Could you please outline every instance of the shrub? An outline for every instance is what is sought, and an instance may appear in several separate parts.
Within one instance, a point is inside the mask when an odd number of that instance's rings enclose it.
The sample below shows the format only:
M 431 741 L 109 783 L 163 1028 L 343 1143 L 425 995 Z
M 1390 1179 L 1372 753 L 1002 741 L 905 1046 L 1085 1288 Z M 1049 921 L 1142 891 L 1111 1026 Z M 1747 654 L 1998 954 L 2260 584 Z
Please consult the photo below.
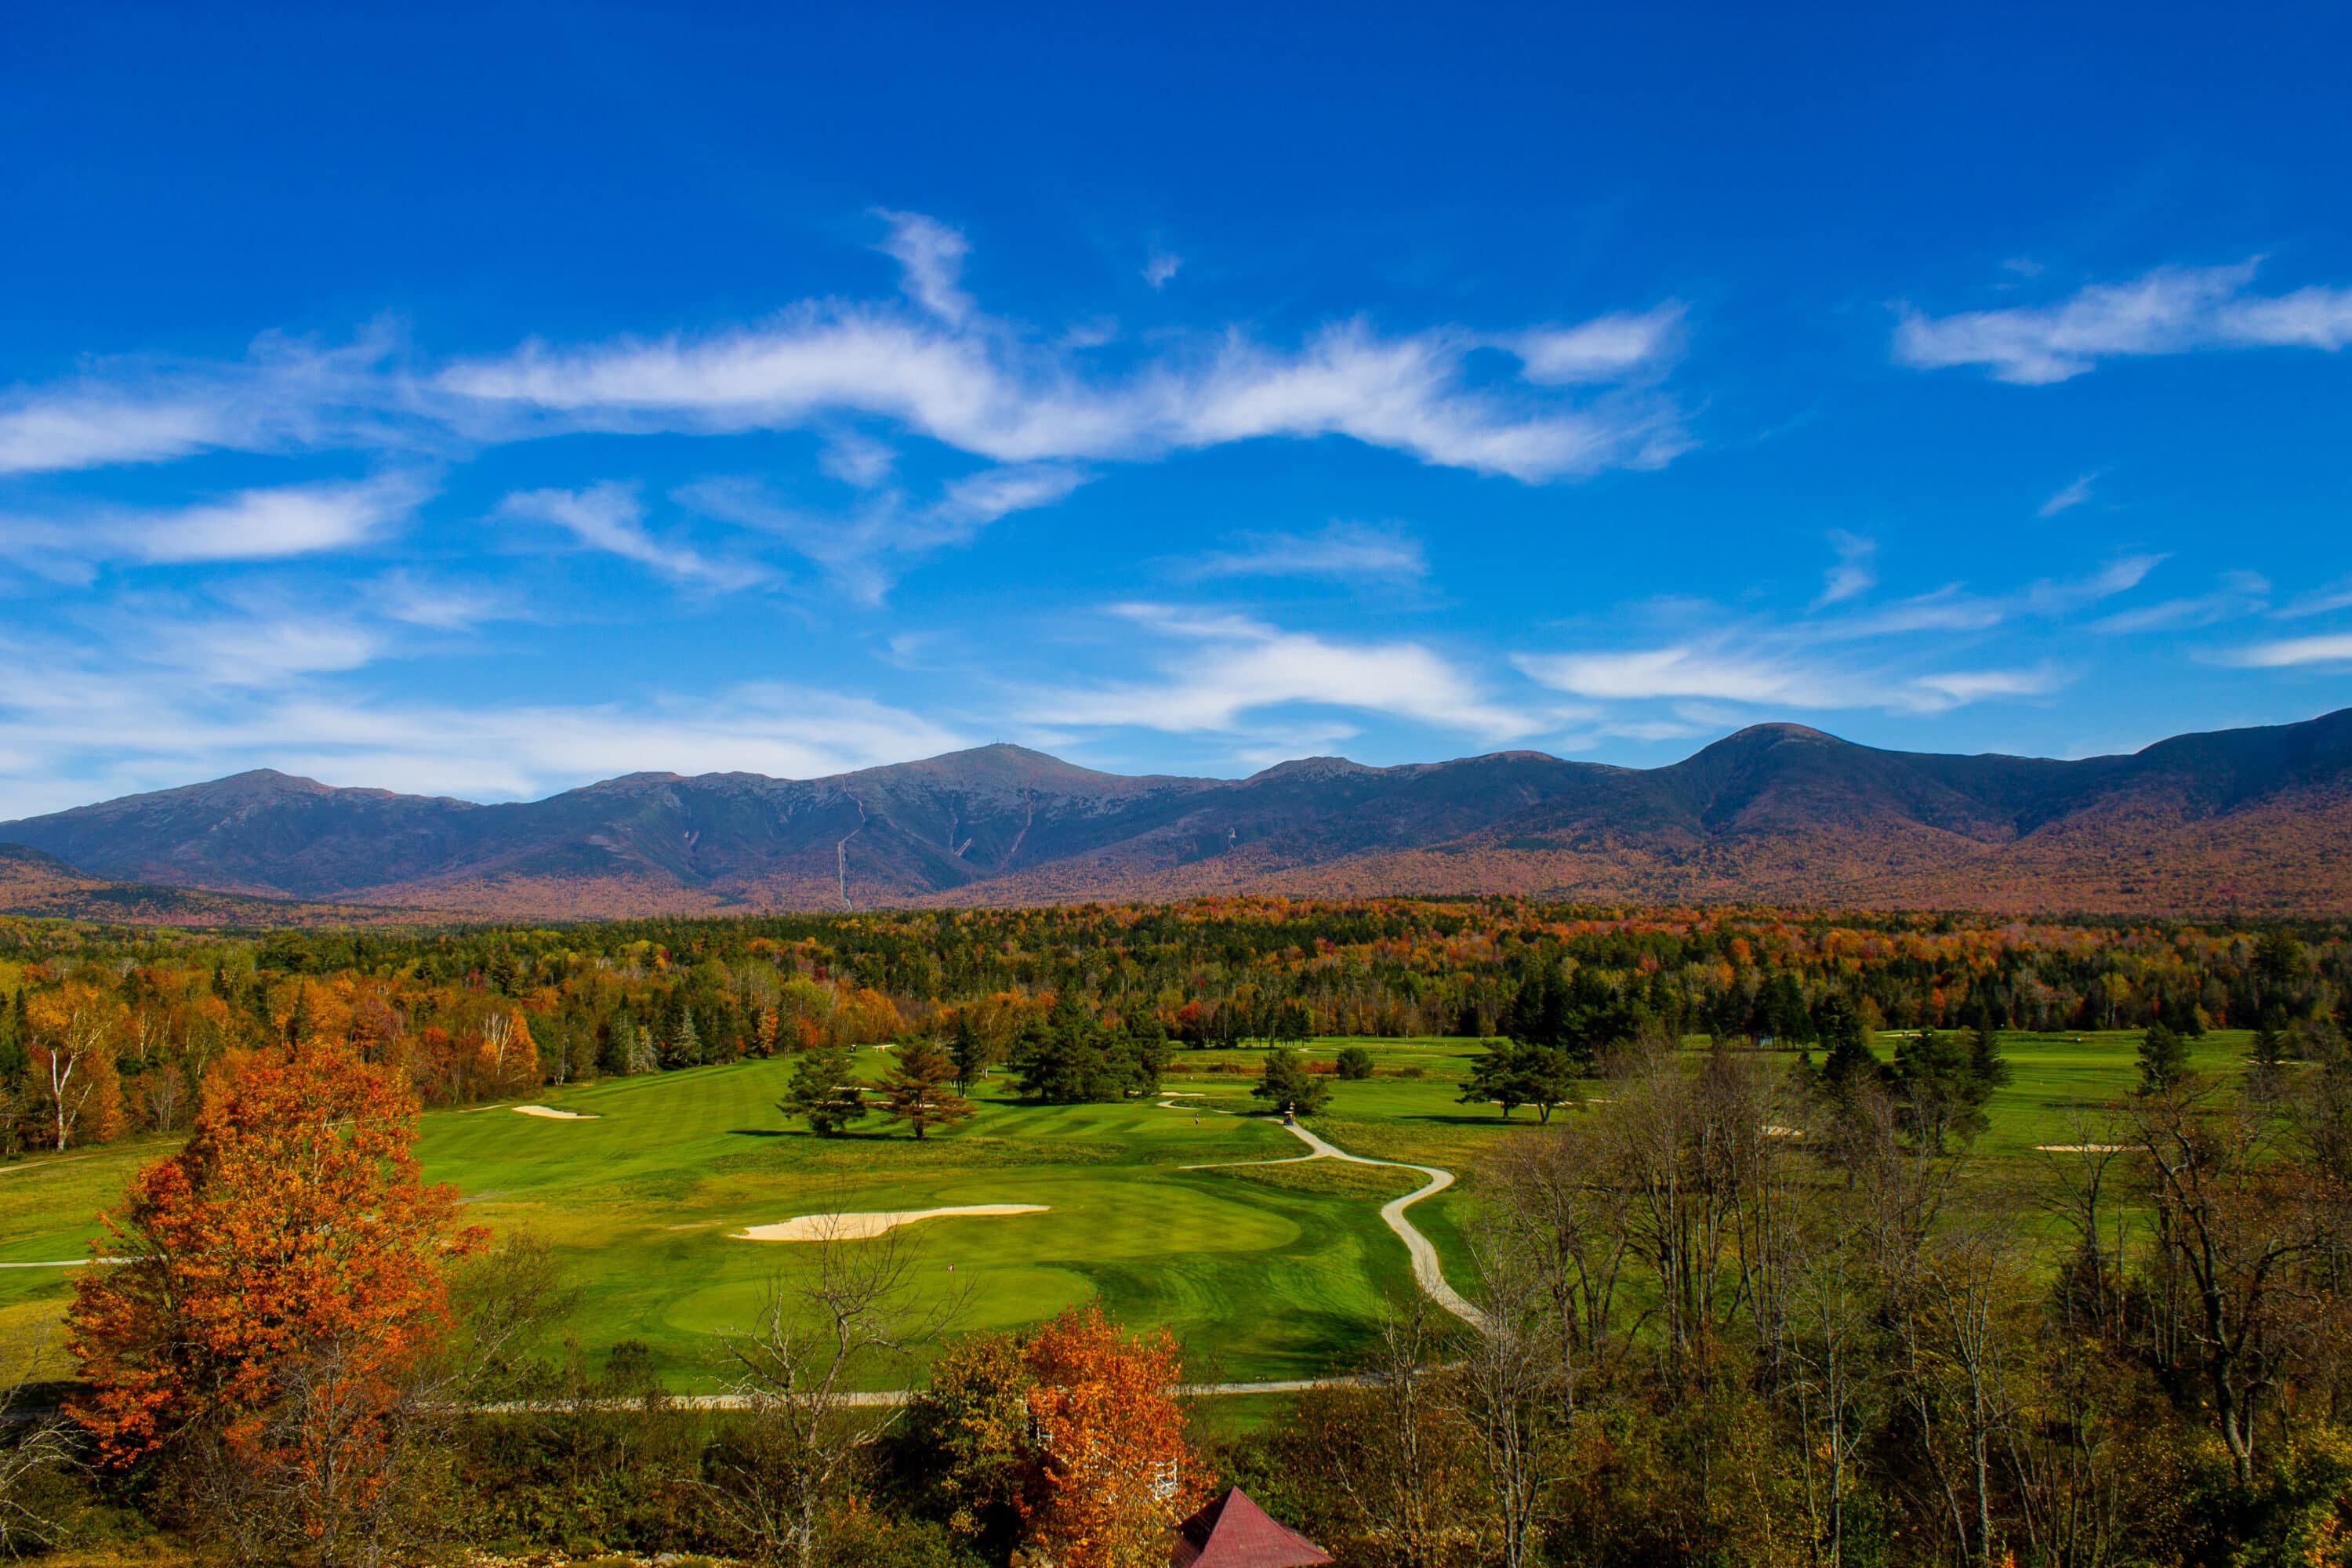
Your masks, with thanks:
M 1338 1054 L 1335 1066 L 1338 1076 L 1344 1079 L 1358 1080 L 1369 1079 L 1374 1073 L 1373 1058 L 1363 1047 L 1351 1046 L 1341 1049 Z

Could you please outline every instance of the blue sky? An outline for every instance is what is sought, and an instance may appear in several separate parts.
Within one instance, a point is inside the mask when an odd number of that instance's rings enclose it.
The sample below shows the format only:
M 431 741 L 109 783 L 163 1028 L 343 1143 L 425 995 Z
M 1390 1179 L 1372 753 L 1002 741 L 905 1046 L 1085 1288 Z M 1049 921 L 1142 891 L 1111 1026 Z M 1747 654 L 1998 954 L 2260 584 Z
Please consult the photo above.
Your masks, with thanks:
M 637 769 L 815 774 L 1005 738 L 1113 770 L 1241 773 L 1303 753 L 1394 763 L 1519 747 L 1649 766 L 1765 718 L 1903 749 L 2091 754 L 2191 730 L 2298 720 L 2352 702 L 2352 226 L 2344 10 L 1992 9 L 1547 8 L 897 8 L 142 10 L 98 5 L 16 13 L 0 53 L 0 816 L 270 764 L 341 784 L 512 799 Z

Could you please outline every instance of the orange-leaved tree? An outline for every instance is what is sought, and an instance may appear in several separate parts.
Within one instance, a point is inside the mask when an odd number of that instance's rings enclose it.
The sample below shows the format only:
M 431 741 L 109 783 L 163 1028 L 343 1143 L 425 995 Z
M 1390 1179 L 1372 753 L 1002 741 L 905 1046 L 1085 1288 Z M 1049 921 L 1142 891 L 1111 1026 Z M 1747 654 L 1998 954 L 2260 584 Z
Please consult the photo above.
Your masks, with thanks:
M 541 1070 L 536 1044 L 524 1016 L 519 1009 L 488 1013 L 480 1025 L 476 1049 L 477 1087 L 483 1093 L 496 1098 L 528 1089 L 540 1083 Z
M 1129 1337 L 1095 1304 L 1071 1307 L 1038 1330 L 1027 1344 L 1026 1360 L 1034 1382 L 1026 1392 L 1034 1440 L 1044 1452 L 1044 1496 L 1032 1509 L 1030 1542 L 1035 1552 L 1058 1568 L 1140 1568 L 1168 1562 L 1170 1528 L 1204 1500 L 1207 1481 L 1183 1431 L 1183 1415 L 1174 1393 L 1181 1373 L 1178 1345 L 1163 1327 Z
M 33 1036 L 29 1050 L 33 1082 L 47 1139 L 59 1152 L 72 1143 L 108 1142 L 124 1131 L 123 1108 L 114 1054 L 125 1031 L 126 1011 L 119 1000 L 78 982 L 37 998 L 26 1012 Z
M 413 1149 L 418 1108 L 413 1094 L 341 1044 L 313 1038 L 230 1059 L 211 1076 L 187 1146 L 140 1173 L 95 1249 L 128 1258 L 94 1267 L 80 1279 L 68 1317 L 68 1343 L 90 1388 L 68 1410 L 118 1466 L 160 1450 L 174 1464 L 195 1525 L 251 1552 L 295 1548 L 318 1563 L 373 1558 L 400 1523 L 404 1471 L 429 1400 L 420 1382 L 450 1327 L 444 1262 L 483 1243 L 484 1232 L 454 1229 L 456 1190 L 424 1184 Z

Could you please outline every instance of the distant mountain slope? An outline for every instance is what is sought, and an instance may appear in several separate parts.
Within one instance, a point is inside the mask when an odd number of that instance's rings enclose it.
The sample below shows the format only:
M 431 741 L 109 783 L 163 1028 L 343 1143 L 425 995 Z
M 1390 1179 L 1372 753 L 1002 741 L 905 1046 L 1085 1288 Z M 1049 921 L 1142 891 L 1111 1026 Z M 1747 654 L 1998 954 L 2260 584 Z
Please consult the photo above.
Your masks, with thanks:
M 2131 755 L 2074 761 L 1885 752 L 1787 723 L 1745 729 L 1669 767 L 1634 771 L 1520 752 L 1385 769 L 1325 757 L 1285 763 L 1242 781 L 1105 774 L 1007 744 L 806 782 L 745 774 L 631 774 L 535 802 L 496 805 L 329 786 L 266 770 L 0 825 L 0 839 L 34 847 L 100 878 L 286 899 L 350 901 L 495 917 L 1159 897 L 1239 889 L 1359 895 L 1490 890 L 1575 897 L 2095 910 L 2352 910 L 2352 709 L 2299 724 L 2179 737 Z
M 425 918 L 415 911 L 388 910 L 351 904 L 305 903 L 194 889 L 113 881 L 89 876 L 52 856 L 19 844 L 0 843 L 0 914 L 145 925 L 276 927 Z

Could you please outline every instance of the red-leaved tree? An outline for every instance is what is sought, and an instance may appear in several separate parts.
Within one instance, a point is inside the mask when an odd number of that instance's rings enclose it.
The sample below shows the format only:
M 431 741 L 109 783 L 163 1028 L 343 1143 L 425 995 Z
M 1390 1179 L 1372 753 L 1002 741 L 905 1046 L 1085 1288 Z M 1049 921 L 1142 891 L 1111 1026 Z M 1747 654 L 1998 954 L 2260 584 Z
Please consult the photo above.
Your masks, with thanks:
M 413 1094 L 341 1045 L 311 1039 L 234 1060 L 211 1077 L 187 1146 L 140 1173 L 97 1249 L 129 1260 L 91 1268 L 80 1279 L 69 1315 L 69 1345 L 90 1388 L 69 1410 L 118 1466 L 162 1450 L 183 1484 L 192 1524 L 252 1552 L 293 1550 L 321 1565 L 373 1560 L 399 1531 L 404 1473 L 428 1397 L 421 1383 L 451 1323 L 443 1267 L 452 1255 L 479 1247 L 485 1233 L 454 1228 L 456 1189 L 424 1184 L 413 1149 L 418 1108 Z

